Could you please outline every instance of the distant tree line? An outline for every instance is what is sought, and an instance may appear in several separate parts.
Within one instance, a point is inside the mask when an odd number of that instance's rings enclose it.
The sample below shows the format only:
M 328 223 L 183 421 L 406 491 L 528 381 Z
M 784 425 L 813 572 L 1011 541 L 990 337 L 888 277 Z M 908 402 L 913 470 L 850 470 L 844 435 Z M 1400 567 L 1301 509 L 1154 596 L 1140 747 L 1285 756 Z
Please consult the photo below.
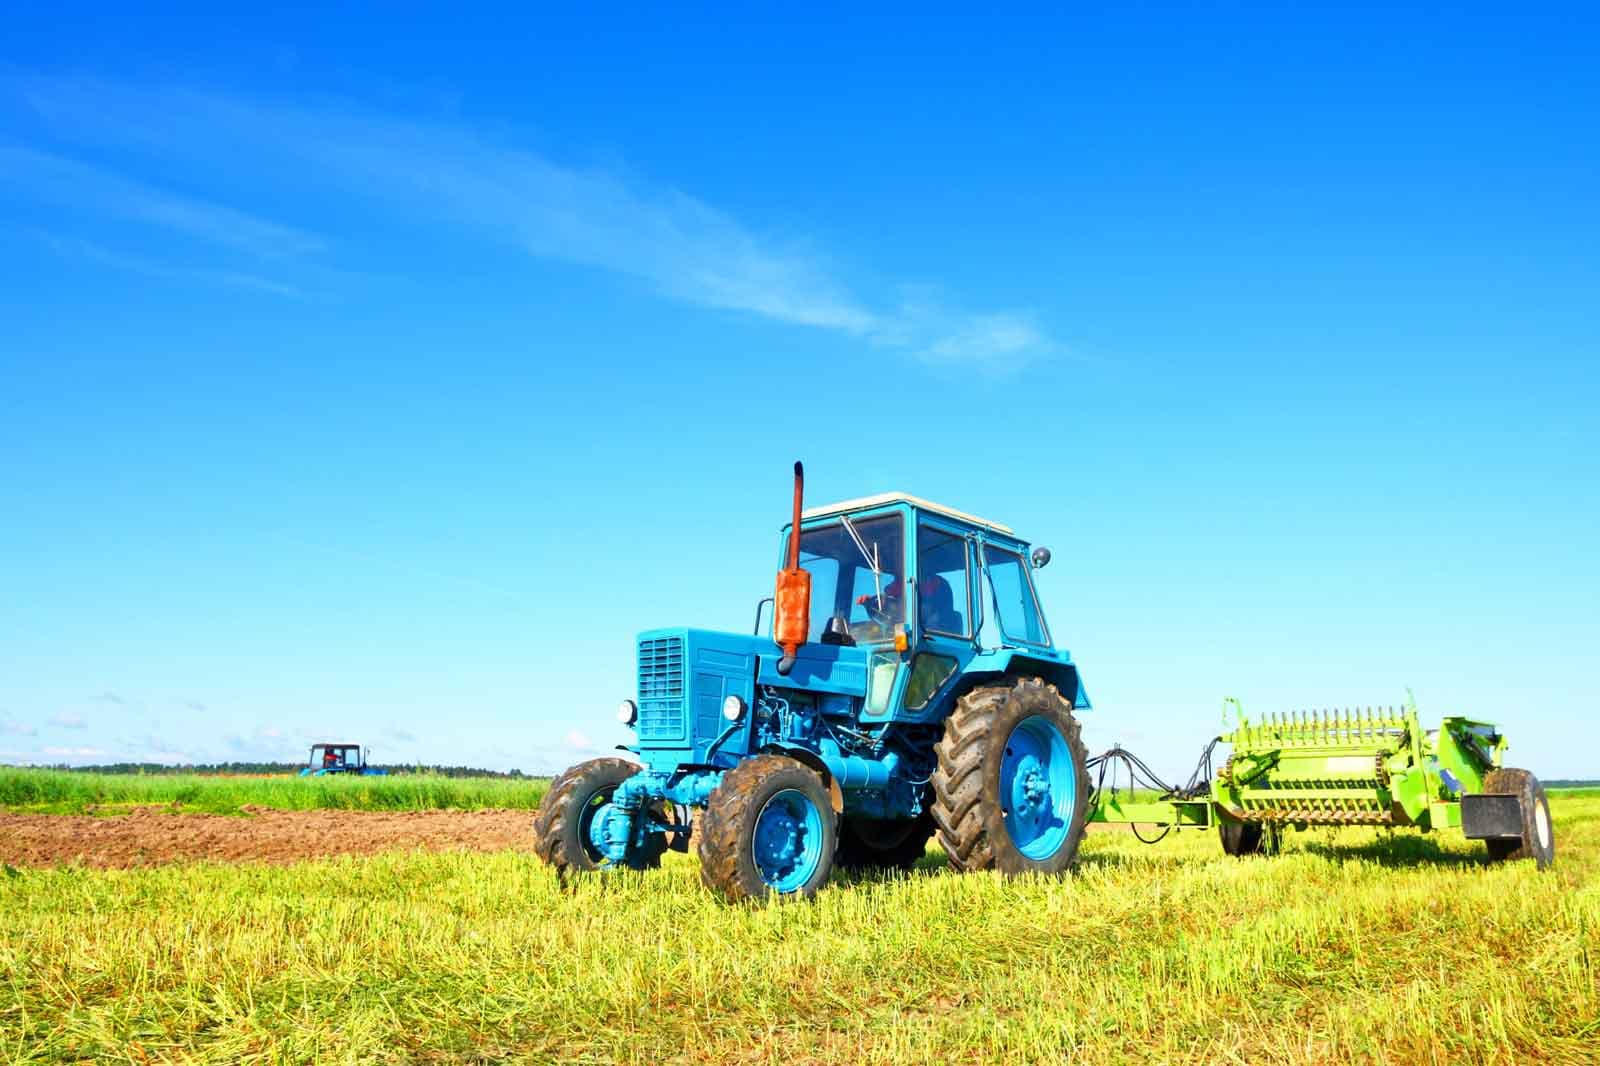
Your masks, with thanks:
M 236 762 L 174 765 L 145 762 L 129 762 L 84 766 L 53 765 L 51 769 L 104 774 L 232 774 L 275 774 L 298 773 L 306 763 L 258 762 Z M 524 774 L 519 768 L 504 772 L 475 767 L 409 764 L 383 764 L 373 763 L 374 767 L 386 770 L 392 774 L 429 774 L 453 778 L 490 778 L 523 779 L 540 776 Z

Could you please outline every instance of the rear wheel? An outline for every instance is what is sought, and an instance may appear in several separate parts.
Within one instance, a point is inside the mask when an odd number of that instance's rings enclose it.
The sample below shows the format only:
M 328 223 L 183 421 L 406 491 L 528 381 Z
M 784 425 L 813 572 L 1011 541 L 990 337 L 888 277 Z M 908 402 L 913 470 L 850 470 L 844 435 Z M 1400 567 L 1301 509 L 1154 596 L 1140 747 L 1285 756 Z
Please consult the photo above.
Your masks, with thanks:
M 972 690 L 959 700 L 936 747 L 939 763 L 932 779 L 935 798 L 931 810 L 940 841 L 958 871 L 994 869 L 1007 874 L 1064 872 L 1075 860 L 1087 817 L 1088 781 L 1084 750 L 1071 704 L 1052 684 L 1030 677 Z
M 703 883 L 730 899 L 760 898 L 770 895 L 811 897 L 831 874 L 837 843 L 837 819 L 820 775 L 805 765 L 787 756 L 763 755 L 743 760 L 727 772 L 709 798 L 704 815 L 697 822 L 694 834 Z
M 1522 816 L 1522 834 L 1519 840 L 1490 839 L 1485 841 L 1491 861 L 1506 861 L 1532 858 L 1540 869 L 1548 867 L 1554 859 L 1554 838 L 1547 797 L 1536 777 L 1529 771 L 1513 768 L 1493 770 L 1485 778 L 1483 792 L 1517 795 Z
M 881 868 L 909 870 L 926 854 L 926 846 L 935 829 L 931 814 L 925 810 L 919 817 L 909 820 L 888 820 L 842 817 L 839 826 L 839 843 L 835 861 L 837 866 L 851 871 Z
M 635 869 L 657 868 L 668 843 L 664 835 L 653 832 L 619 864 L 611 863 L 595 840 L 594 827 L 611 811 L 611 800 L 618 785 L 639 771 L 637 766 L 620 758 L 601 758 L 582 763 L 566 771 L 555 779 L 535 814 L 534 847 L 536 854 L 559 871 L 589 871 L 618 865 Z

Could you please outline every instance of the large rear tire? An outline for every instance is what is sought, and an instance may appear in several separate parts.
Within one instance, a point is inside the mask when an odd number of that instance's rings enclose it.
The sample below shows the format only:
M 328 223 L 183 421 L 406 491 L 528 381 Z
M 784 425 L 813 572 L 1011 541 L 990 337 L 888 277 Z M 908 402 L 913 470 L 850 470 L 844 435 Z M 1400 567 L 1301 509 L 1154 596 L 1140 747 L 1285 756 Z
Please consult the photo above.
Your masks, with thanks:
M 811 898 L 830 875 L 837 846 L 837 819 L 821 777 L 814 770 L 787 756 L 762 755 L 745 759 L 729 770 L 709 797 L 704 815 L 696 823 L 694 835 L 703 884 L 733 901 L 773 895 Z
M 1490 860 L 1496 862 L 1532 858 L 1540 870 L 1548 867 L 1554 860 L 1554 837 L 1547 796 L 1542 786 L 1531 772 L 1515 768 L 1504 768 L 1492 771 L 1485 777 L 1483 793 L 1512 794 L 1518 796 L 1522 817 L 1522 835 L 1520 840 L 1489 839 L 1485 841 Z
M 620 864 L 611 863 L 590 838 L 590 826 L 609 804 L 618 785 L 640 771 L 638 766 L 620 758 L 601 758 L 581 763 L 555 778 L 535 813 L 534 826 L 534 851 L 559 872 L 586 872 L 618 865 L 636 869 L 657 868 L 668 843 L 664 835 L 653 833 Z
M 917 819 L 896 821 L 841 817 L 839 829 L 839 842 L 835 863 L 838 867 L 853 871 L 876 869 L 897 869 L 909 872 L 926 853 L 926 845 L 933 835 L 935 827 L 930 811 L 925 810 Z
M 1029 873 L 1060 874 L 1074 863 L 1087 819 L 1089 786 L 1085 752 L 1071 703 L 1055 687 L 1037 678 L 1025 677 L 972 690 L 960 698 L 936 747 L 938 766 L 932 778 L 935 799 L 931 811 L 940 841 L 954 868 L 961 871 L 993 869 L 1009 875 Z

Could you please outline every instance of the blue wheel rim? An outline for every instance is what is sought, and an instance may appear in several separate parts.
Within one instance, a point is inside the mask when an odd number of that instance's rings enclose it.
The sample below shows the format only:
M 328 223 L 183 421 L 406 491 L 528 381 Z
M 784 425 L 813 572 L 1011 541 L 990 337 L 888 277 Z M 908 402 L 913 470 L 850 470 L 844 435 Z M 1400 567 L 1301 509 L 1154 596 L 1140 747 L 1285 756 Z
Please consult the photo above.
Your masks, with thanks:
M 604 826 L 612 808 L 611 798 L 616 786 L 608 786 L 591 793 L 580 806 L 578 834 L 579 840 L 591 861 L 600 866 L 609 865 L 609 860 L 605 853 Z
M 1065 844 L 1077 797 L 1077 774 L 1065 736 L 1053 721 L 1037 714 L 1018 722 L 1007 739 L 1000 772 L 999 795 L 1007 833 L 1015 846 L 1026 858 L 1037 861 L 1049 859 Z
M 785 789 L 773 795 L 762 808 L 755 821 L 752 837 L 752 858 L 762 880 L 778 893 L 791 893 L 803 888 L 815 874 L 822 860 L 823 844 L 823 822 L 821 812 L 806 794 L 796 789 Z

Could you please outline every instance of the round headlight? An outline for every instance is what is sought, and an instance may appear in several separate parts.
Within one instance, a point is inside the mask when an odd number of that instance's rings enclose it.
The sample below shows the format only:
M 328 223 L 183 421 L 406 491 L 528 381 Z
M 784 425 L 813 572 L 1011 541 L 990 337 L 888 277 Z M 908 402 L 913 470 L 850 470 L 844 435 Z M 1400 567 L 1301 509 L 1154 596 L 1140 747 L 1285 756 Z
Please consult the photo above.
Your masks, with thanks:
M 634 700 L 623 700 L 619 705 L 616 715 L 618 721 L 625 725 L 632 725 L 636 721 L 638 708 Z
M 731 722 L 739 721 L 744 709 L 744 701 L 737 695 L 729 695 L 723 703 L 722 712 L 724 717 Z

